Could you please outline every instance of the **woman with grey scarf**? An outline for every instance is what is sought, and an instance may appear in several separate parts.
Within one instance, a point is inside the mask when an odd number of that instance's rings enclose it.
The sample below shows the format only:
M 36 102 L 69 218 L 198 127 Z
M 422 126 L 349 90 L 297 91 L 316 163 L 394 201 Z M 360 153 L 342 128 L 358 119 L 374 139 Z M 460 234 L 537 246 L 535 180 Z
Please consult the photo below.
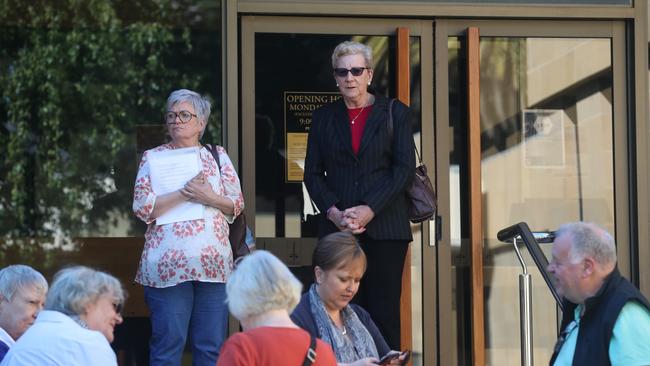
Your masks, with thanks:
M 313 254 L 313 262 L 316 281 L 302 297 L 300 302 L 291 315 L 292 320 L 299 326 L 331 345 L 339 365 L 378 365 L 380 357 L 397 351 L 391 351 L 376 325 L 364 309 L 350 302 L 356 293 L 366 268 L 367 262 L 365 254 L 359 245 L 354 235 L 348 232 L 336 232 L 328 235 L 320 239 Z M 383 365 L 402 365 L 406 360 L 407 354 L 403 354 Z

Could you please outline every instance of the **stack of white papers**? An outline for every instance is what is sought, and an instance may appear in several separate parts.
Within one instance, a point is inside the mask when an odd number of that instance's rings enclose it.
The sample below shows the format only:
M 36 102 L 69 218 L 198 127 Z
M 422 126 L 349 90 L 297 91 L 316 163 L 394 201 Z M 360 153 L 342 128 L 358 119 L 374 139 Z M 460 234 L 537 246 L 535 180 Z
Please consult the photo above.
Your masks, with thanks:
M 184 187 L 187 182 L 197 175 L 200 171 L 200 165 L 199 147 L 192 147 L 149 153 L 150 175 L 153 191 L 158 195 L 162 195 L 179 190 Z M 185 202 L 167 211 L 156 219 L 156 224 L 161 225 L 175 222 L 202 219 L 204 207 L 201 203 Z

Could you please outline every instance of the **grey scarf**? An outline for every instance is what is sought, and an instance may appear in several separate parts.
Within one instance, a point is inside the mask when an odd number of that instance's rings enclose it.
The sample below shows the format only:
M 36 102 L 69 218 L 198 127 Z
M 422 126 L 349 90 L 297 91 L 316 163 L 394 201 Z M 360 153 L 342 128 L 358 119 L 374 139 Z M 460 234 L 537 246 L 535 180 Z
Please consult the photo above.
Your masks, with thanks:
M 329 316 L 321 299 L 316 290 L 317 284 L 313 284 L 310 288 L 309 292 L 310 304 L 310 309 L 318 330 L 318 336 L 324 341 L 331 345 L 335 353 L 337 362 L 348 363 L 353 362 L 366 357 L 373 357 L 378 358 L 378 352 L 373 339 L 367 329 L 360 320 L 357 315 L 351 307 L 347 304 L 341 311 L 341 315 L 346 332 L 345 336 L 336 327 Z

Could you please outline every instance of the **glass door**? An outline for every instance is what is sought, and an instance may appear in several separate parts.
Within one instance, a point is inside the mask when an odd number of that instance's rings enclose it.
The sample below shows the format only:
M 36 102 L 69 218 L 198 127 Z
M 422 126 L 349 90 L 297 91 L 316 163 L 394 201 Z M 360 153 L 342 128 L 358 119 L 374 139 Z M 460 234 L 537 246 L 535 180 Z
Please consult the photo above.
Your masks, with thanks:
M 405 26 L 411 31 L 408 45 L 410 57 L 410 105 L 423 120 L 432 120 L 431 71 L 424 71 L 419 65 L 432 62 L 431 23 L 413 21 L 317 18 L 242 17 L 241 123 L 242 182 L 248 214 L 255 213 L 251 218 L 258 248 L 269 250 L 284 260 L 305 285 L 312 282 L 311 256 L 316 240 L 316 216 L 320 209 L 313 204 L 301 179 L 312 110 L 340 97 L 331 73 L 331 52 L 338 43 L 347 40 L 359 41 L 373 47 L 375 63 L 373 83 L 374 92 L 389 97 L 396 97 L 396 80 L 400 77 L 396 68 L 397 50 L 396 28 Z M 429 226 L 414 225 L 409 268 L 411 281 L 405 287 L 407 308 L 401 313 L 411 318 L 407 332 L 402 332 L 402 341 L 406 348 L 414 350 L 414 364 L 422 364 L 425 340 L 435 336 L 435 308 L 423 308 L 423 293 L 435 293 L 435 282 L 422 276 L 423 263 L 435 262 L 421 249 L 429 245 Z M 433 142 L 432 125 L 419 124 L 414 129 L 414 140 L 425 156 L 432 156 Z M 431 323 L 430 329 L 424 326 L 424 318 Z
M 591 221 L 603 226 L 616 236 L 620 270 L 629 276 L 628 198 L 627 186 L 627 134 L 623 24 L 614 22 L 541 22 L 441 21 L 436 24 L 436 49 L 439 67 L 435 75 L 448 75 L 448 79 L 437 78 L 437 88 L 448 88 L 448 94 L 437 100 L 437 120 L 449 122 L 437 125 L 443 136 L 450 136 L 445 154 L 437 154 L 440 175 L 449 197 L 449 257 L 447 257 L 454 281 L 452 291 L 453 364 L 463 365 L 476 364 L 498 365 L 519 364 L 520 355 L 518 275 L 521 270 L 511 243 L 498 242 L 497 231 L 522 221 L 527 222 L 533 231 L 555 230 L 562 223 L 573 221 Z M 523 256 L 533 273 L 533 355 L 535 364 L 548 364 L 557 334 L 558 313 L 553 299 L 530 256 Z M 479 179 L 480 195 L 477 203 L 482 219 L 480 224 L 482 269 L 470 266 L 471 249 L 469 228 L 472 212 L 467 192 L 471 179 Z M 467 111 L 472 102 L 467 96 L 474 86 L 468 79 L 468 65 L 475 61 L 468 54 L 467 27 L 478 28 L 478 108 L 480 117 L 475 121 L 468 120 Z M 480 131 L 479 177 L 470 178 L 468 174 L 472 158 L 466 144 L 467 136 L 473 127 Z M 483 325 L 475 322 L 471 310 L 476 292 L 481 295 Z M 478 275 L 481 279 L 480 290 L 469 286 Z M 476 340 L 484 340 L 483 353 L 476 351 Z M 550 244 L 542 248 L 550 254 Z

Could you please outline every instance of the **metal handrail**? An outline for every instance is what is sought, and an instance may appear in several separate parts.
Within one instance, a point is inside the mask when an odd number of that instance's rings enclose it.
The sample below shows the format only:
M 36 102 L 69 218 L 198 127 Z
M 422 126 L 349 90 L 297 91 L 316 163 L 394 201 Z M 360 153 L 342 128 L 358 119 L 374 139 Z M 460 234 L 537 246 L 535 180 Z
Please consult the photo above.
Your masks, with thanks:
M 547 271 L 548 261 L 541 249 L 535 236 L 539 237 L 543 236 L 547 239 L 541 239 L 541 242 L 552 242 L 554 238 L 554 232 L 539 232 L 534 235 L 528 226 L 524 221 L 501 230 L 496 234 L 499 240 L 510 244 L 514 238 L 524 243 L 546 283 L 549 290 L 552 294 L 561 310 L 563 310 L 563 304 L 562 299 L 554 285 L 552 275 Z
M 538 241 L 548 243 L 553 241 L 555 237 L 554 232 L 540 232 L 532 233 L 526 223 L 522 222 L 497 232 L 497 238 L 504 242 L 511 242 L 513 246 L 518 259 L 522 267 L 522 272 L 519 276 L 520 310 L 521 365 L 524 366 L 533 366 L 533 335 L 532 312 L 532 283 L 531 276 L 528 272 L 526 264 L 521 254 L 518 244 L 522 242 L 526 245 L 536 265 L 541 273 L 561 309 L 562 303 L 561 298 L 555 288 L 551 279 L 551 274 L 547 271 L 548 261 L 539 246 Z

